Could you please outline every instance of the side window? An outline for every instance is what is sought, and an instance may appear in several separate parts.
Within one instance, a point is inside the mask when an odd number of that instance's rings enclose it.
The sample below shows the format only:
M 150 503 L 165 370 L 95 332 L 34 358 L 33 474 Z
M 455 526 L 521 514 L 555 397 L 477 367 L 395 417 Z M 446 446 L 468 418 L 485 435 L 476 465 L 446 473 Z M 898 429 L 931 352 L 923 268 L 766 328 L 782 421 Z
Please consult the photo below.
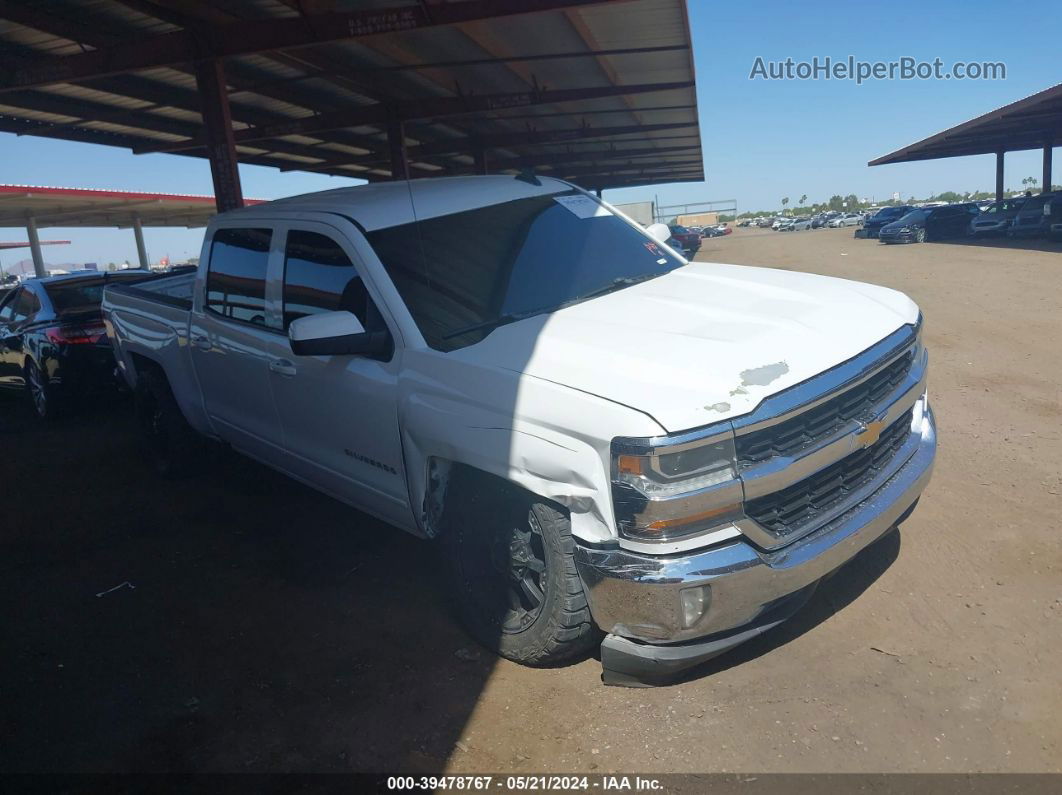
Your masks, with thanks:
M 272 232 L 268 229 L 217 229 L 211 244 L 210 259 L 206 285 L 206 309 L 229 319 L 265 326 L 266 321 L 265 298 L 267 265 Z
M 40 301 L 29 288 L 24 288 L 13 302 L 15 304 L 13 320 L 17 322 L 23 321 L 38 311 L 40 307 Z
M 14 290 L 0 308 L 0 322 L 12 322 L 14 314 L 14 308 L 19 299 L 21 294 L 21 290 Z
M 307 315 L 340 310 L 351 311 L 367 329 L 369 298 L 363 282 L 347 255 L 334 239 L 318 233 L 293 229 L 288 232 L 286 245 L 283 290 L 283 324 L 285 331 L 293 320 Z

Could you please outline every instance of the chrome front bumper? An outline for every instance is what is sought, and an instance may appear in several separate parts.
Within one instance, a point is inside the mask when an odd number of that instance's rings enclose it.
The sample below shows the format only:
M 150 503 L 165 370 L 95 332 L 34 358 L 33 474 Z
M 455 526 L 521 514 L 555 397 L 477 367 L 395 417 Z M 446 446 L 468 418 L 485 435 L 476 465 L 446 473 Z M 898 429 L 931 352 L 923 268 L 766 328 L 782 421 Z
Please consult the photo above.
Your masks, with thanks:
M 919 497 L 930 477 L 936 450 L 936 433 L 932 412 L 923 400 L 909 437 L 891 463 L 878 477 L 870 494 L 852 507 L 794 543 L 772 551 L 761 550 L 744 539 L 685 555 L 651 556 L 613 548 L 607 550 L 577 545 L 576 560 L 594 619 L 608 635 L 601 649 L 607 676 L 610 665 L 631 676 L 671 674 L 715 656 L 780 622 L 799 606 L 799 596 L 892 528 Z M 710 587 L 709 607 L 692 628 L 683 625 L 680 591 L 701 585 Z

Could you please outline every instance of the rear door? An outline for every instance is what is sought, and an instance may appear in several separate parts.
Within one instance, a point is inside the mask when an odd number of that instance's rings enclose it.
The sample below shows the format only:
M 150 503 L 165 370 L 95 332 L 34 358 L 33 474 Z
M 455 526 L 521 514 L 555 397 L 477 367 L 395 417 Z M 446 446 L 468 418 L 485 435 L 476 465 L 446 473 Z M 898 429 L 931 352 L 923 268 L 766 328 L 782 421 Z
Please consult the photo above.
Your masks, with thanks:
M 281 424 L 272 399 L 269 374 L 272 348 L 283 333 L 274 303 L 266 295 L 271 260 L 277 258 L 275 227 L 267 221 L 241 225 L 227 224 L 217 227 L 204 253 L 209 264 L 196 291 L 196 300 L 190 323 L 189 339 L 192 361 L 203 397 L 204 407 L 214 432 L 234 447 L 254 457 L 276 465 L 283 457 Z

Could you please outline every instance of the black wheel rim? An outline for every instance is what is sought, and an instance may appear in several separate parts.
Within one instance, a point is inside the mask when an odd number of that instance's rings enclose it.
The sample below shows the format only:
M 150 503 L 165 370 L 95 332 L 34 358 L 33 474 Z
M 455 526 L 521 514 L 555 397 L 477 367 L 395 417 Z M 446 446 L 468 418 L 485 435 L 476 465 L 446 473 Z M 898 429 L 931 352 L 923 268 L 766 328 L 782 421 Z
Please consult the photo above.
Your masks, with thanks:
M 486 560 L 479 569 L 481 589 L 476 595 L 483 613 L 502 633 L 509 634 L 521 632 L 531 626 L 542 612 L 545 601 L 547 569 L 541 528 L 533 512 L 529 512 L 527 519 L 522 523 L 484 531 Z
M 47 415 L 47 396 L 43 381 L 42 375 L 37 367 L 31 364 L 28 369 L 28 377 L 30 393 L 34 406 L 35 410 L 39 416 L 44 417 Z

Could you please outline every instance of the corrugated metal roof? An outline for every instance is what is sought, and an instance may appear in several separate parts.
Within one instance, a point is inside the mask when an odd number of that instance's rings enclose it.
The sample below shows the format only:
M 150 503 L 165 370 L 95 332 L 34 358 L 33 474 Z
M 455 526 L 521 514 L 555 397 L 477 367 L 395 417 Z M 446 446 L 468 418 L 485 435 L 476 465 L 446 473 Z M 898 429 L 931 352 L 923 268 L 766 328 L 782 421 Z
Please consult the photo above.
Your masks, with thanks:
M 461 6 L 490 7 L 483 19 L 227 56 L 224 60 L 233 122 L 242 162 L 383 180 L 389 173 L 385 122 L 378 120 L 312 129 L 319 116 L 399 104 L 410 115 L 404 129 L 414 177 L 470 173 L 475 150 L 482 145 L 491 171 L 515 171 L 526 166 L 593 187 L 613 187 L 641 181 L 703 180 L 692 55 L 685 0 L 605 0 L 547 4 L 553 9 L 510 16 L 503 12 L 543 6 L 535 0 L 424 0 L 414 7 L 438 16 Z M 192 63 L 158 63 L 114 74 L 28 84 L 0 81 L 0 131 L 122 146 L 142 151 L 188 144 L 179 154 L 206 156 Z M 34 0 L 7 0 L 0 11 L 0 44 L 16 68 L 94 51 L 148 42 L 150 37 L 196 30 L 205 42 L 219 25 L 283 19 L 286 27 L 312 24 L 301 9 L 407 9 L 412 0 L 300 3 L 296 0 L 220 0 L 211 3 L 135 0 L 53 0 L 46 10 Z M 550 91 L 620 88 L 615 95 L 553 101 Z M 460 100 L 431 117 L 419 117 L 416 104 L 442 98 Z M 260 136 L 255 133 L 296 119 L 311 120 L 309 128 Z M 644 84 L 687 84 L 681 88 L 634 93 L 619 93 Z M 486 111 L 469 104 L 483 95 L 503 95 Z
M 1043 148 L 1048 141 L 1057 145 L 1062 144 L 1062 84 L 1058 84 L 880 157 L 870 161 L 869 166 L 939 158 Z
M 168 226 L 191 227 L 204 226 L 216 212 L 214 196 L 183 194 L 5 184 L 0 184 L 0 227 L 25 227 L 27 215 L 32 214 L 40 225 L 75 226 L 132 226 L 134 216 L 139 218 L 143 226 Z M 245 205 L 261 204 L 264 199 L 245 199 Z

